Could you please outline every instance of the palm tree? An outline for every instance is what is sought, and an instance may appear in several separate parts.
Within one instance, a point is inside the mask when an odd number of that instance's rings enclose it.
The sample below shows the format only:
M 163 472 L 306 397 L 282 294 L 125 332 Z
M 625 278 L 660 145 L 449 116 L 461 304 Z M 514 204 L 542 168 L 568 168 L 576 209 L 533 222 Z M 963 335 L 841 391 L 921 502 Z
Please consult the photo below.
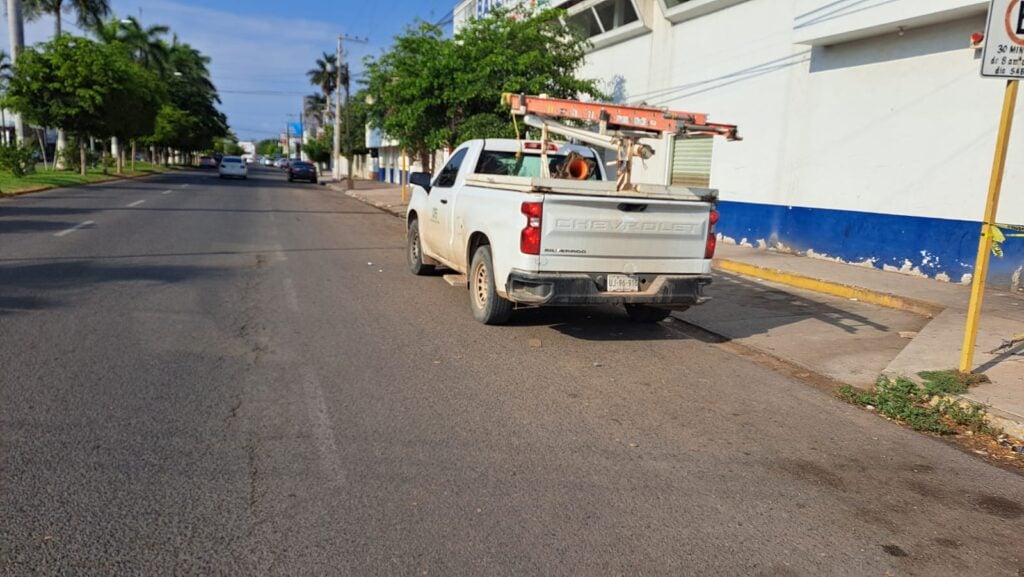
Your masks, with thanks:
M 123 45 L 130 53 L 133 59 L 145 68 L 152 70 L 162 77 L 167 75 L 171 48 L 162 38 L 171 30 L 166 25 L 152 25 L 144 29 L 136 18 L 130 17 L 126 19 L 114 19 L 98 25 L 93 31 L 103 43 Z M 117 173 L 122 173 L 124 165 L 124 151 L 116 137 L 111 137 L 112 150 L 117 160 Z M 134 171 L 136 143 L 132 140 L 132 170 Z
M 306 96 L 304 99 L 304 114 L 308 117 L 316 120 L 321 127 L 324 123 L 324 113 L 327 106 L 327 100 L 325 96 L 321 94 L 315 93 Z
M 95 29 L 111 12 L 108 0 L 24 0 L 26 18 L 31 21 L 45 15 L 53 15 L 55 19 L 54 37 L 61 35 L 62 31 L 62 12 L 75 12 L 77 16 L 77 24 L 84 29 Z
M 67 11 L 76 12 L 78 25 L 84 29 L 95 29 L 111 12 L 108 0 L 24 0 L 25 15 L 28 20 L 35 20 L 44 15 L 53 15 L 55 19 L 54 37 L 59 37 L 62 33 L 62 12 Z M 63 130 L 58 127 L 57 153 L 55 157 L 59 159 L 66 145 L 66 136 Z
M 124 20 L 115 19 L 97 26 L 94 31 L 97 36 L 101 41 L 109 44 L 118 42 L 128 48 L 134 60 L 144 67 L 153 71 L 162 76 L 167 74 L 170 54 L 170 47 L 162 38 L 171 31 L 167 25 L 152 25 L 144 29 L 136 18 L 130 17 Z
M 13 67 L 9 55 L 4 51 L 0 49 L 0 93 L 6 93 L 13 75 Z M 3 127 L 3 135 L 2 144 L 6 145 L 10 144 L 7 130 L 5 109 L 0 106 L 0 123 Z
M 333 94 L 337 87 L 337 58 L 335 54 L 331 54 L 324 52 L 321 58 L 316 59 L 314 68 L 306 72 L 311 84 L 320 88 L 323 95 L 328 99 Z

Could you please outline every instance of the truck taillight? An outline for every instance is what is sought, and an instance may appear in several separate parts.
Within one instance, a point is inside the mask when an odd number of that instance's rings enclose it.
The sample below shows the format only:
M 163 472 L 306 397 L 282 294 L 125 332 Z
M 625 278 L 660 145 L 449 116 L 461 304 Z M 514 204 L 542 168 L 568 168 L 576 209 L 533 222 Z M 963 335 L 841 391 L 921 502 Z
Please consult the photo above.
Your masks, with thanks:
M 520 246 L 521 252 L 525 254 L 540 255 L 541 233 L 541 229 L 543 206 L 541 202 L 524 202 L 521 206 L 521 213 L 527 217 L 526 227 L 521 231 Z
M 717 243 L 717 239 L 714 230 L 715 226 L 719 220 L 719 214 L 717 210 L 711 209 L 709 216 L 709 226 L 704 259 L 712 259 L 714 255 Z

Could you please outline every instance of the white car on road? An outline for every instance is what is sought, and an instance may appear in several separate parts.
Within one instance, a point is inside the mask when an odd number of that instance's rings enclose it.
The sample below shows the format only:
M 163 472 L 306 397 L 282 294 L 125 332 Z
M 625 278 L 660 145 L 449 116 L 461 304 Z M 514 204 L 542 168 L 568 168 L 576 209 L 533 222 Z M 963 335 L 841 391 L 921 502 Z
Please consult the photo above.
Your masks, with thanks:
M 224 156 L 219 165 L 219 174 L 220 178 L 233 177 L 247 179 L 247 165 L 240 156 Z

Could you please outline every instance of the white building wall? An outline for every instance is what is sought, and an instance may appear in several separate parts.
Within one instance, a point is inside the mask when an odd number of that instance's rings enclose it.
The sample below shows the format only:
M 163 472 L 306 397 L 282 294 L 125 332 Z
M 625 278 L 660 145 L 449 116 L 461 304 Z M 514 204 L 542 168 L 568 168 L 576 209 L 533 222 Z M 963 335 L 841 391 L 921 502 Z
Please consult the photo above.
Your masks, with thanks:
M 909 255 L 937 252 L 957 261 L 957 267 L 923 270 L 915 260 L 902 269 L 958 280 L 970 267 L 978 230 L 967 221 L 981 220 L 1004 82 L 979 77 L 980 55 L 968 46 L 971 32 L 983 31 L 986 2 L 963 0 L 697 0 L 666 11 L 659 0 L 636 0 L 639 13 L 649 12 L 645 35 L 608 45 L 598 36 L 581 75 L 615 86 L 625 101 L 710 113 L 713 120 L 739 124 L 743 142 L 715 142 L 712 181 L 723 201 L 766 206 L 765 219 L 784 220 L 780 208 L 825 209 L 821 218 L 835 219 L 835 227 L 880 235 L 901 233 L 899 250 Z M 1024 184 L 1024 164 L 1010 160 L 998 221 L 1024 225 Z M 851 258 L 900 264 L 903 257 L 875 255 L 879 247 L 856 239 L 800 238 L 797 243 L 813 249 L 816 241 Z M 948 224 L 927 219 L 957 220 L 956 237 L 942 247 L 942 233 L 926 230 Z M 856 217 L 865 222 L 847 223 L 851 217 L 842 210 L 912 218 L 904 221 Z M 1024 130 L 1014 131 L 1009 158 L 1024 156 Z M 1024 251 L 1007 244 L 1022 262 Z

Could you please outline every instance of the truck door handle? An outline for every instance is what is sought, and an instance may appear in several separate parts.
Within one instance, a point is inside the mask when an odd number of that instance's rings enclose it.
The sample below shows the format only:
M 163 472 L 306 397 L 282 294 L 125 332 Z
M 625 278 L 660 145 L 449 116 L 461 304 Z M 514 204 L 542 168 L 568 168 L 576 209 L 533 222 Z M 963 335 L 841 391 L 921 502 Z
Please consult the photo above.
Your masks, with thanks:
M 448 200 L 446 199 L 440 199 L 440 202 L 443 204 L 447 204 L 448 202 Z

